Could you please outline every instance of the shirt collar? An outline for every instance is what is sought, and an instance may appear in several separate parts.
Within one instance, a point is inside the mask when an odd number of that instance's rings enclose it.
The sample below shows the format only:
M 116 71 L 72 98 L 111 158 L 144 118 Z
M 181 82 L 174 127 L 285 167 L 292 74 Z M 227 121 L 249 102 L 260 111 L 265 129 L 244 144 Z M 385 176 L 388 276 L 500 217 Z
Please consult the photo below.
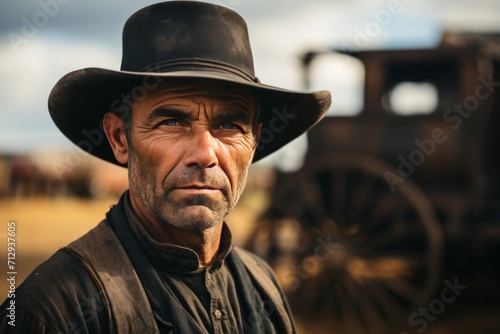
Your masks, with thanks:
M 153 264 L 163 270 L 180 274 L 198 273 L 205 269 L 200 267 L 199 258 L 196 252 L 189 248 L 184 247 L 172 244 L 166 244 L 155 241 L 148 233 L 134 212 L 127 192 L 124 203 L 126 217 L 134 234 L 138 239 L 141 245 L 147 253 Z M 233 247 L 232 235 L 229 228 L 225 222 L 223 222 L 220 245 L 217 257 L 214 262 L 207 268 L 211 271 L 218 270 L 222 265 L 226 257 L 231 251 Z

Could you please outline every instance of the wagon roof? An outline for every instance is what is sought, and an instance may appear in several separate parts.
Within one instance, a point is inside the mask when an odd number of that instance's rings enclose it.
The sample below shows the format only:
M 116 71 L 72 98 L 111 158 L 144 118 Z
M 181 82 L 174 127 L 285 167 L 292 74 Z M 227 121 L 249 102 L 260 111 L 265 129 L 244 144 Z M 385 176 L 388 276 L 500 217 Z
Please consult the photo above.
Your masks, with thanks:
M 500 60 L 500 33 L 495 32 L 489 33 L 465 33 L 447 32 L 443 34 L 440 42 L 436 47 L 424 48 L 380 49 L 365 49 L 331 48 L 330 52 L 345 54 L 362 60 L 375 57 L 397 57 L 401 59 L 401 57 L 409 59 L 414 58 L 422 59 L 422 57 L 429 56 L 435 57 L 440 54 L 445 55 L 460 53 L 480 53 L 489 57 Z M 310 57 L 324 52 L 317 52 L 311 51 Z

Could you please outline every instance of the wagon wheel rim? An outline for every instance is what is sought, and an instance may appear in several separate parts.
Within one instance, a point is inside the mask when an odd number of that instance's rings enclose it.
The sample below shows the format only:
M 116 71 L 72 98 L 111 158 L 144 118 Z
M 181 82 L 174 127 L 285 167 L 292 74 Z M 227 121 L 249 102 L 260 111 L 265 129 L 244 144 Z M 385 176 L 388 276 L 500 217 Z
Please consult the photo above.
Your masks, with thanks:
M 350 157 L 321 158 L 292 176 L 292 181 L 278 191 L 276 197 L 282 199 L 275 204 L 283 215 L 299 222 L 303 234 L 308 235 L 309 249 L 299 250 L 297 256 L 300 260 L 294 268 L 306 268 L 306 261 L 311 262 L 321 241 L 332 246 L 330 257 L 324 252 L 316 264 L 316 269 L 300 276 L 300 286 L 290 293 L 291 302 L 298 301 L 315 314 L 321 314 L 322 310 L 337 309 L 338 316 L 334 321 L 349 332 L 384 333 L 404 322 L 415 309 L 425 304 L 433 293 L 440 277 L 439 269 L 442 249 L 442 230 L 437 222 L 431 202 L 414 183 L 407 179 L 403 182 L 398 182 L 394 191 L 390 191 L 388 183 L 384 176 L 388 172 L 397 175 L 397 171 L 378 160 L 368 157 Z M 329 293 L 333 299 L 325 302 L 325 291 L 333 282 L 336 292 Z M 328 181 L 326 189 L 320 185 Z

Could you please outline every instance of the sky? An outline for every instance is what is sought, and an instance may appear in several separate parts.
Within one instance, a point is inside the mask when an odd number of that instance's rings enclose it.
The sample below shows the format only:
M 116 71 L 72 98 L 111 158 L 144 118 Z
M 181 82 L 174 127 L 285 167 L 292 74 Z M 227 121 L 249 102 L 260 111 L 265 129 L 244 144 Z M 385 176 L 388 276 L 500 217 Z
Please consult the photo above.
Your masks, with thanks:
M 69 142 L 52 123 L 47 108 L 47 98 L 54 84 L 67 72 L 86 67 L 100 67 L 118 70 L 121 59 L 121 33 L 125 20 L 140 8 L 159 1 L 97 0 L 0 0 L 0 153 L 16 154 L 67 147 Z M 300 55 L 309 50 L 321 50 L 333 48 L 349 48 L 364 49 L 430 47 L 438 43 L 444 30 L 500 32 L 500 1 L 494 0 L 349 0 L 208 0 L 236 11 L 247 21 L 254 58 L 256 74 L 263 83 L 295 90 L 303 90 L 300 62 Z M 327 89 L 332 92 L 333 100 L 331 115 L 354 112 L 362 107 L 360 86 L 363 79 L 363 68 L 352 60 L 333 55 L 317 62 L 313 68 L 311 89 Z M 291 149 L 278 151 L 268 162 L 285 161 L 290 166 L 295 156 L 306 149 L 308 143 L 303 137 L 291 145 Z

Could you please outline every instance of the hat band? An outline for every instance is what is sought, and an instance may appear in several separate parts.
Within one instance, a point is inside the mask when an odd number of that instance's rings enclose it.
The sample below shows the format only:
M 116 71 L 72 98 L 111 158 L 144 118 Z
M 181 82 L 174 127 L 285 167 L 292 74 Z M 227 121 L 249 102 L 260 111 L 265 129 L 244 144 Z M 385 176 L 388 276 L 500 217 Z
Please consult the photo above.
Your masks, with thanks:
M 228 72 L 234 74 L 247 81 L 258 83 L 261 81 L 256 77 L 244 71 L 239 68 L 226 63 L 210 60 L 198 58 L 187 58 L 185 59 L 176 59 L 178 60 L 160 62 L 155 64 L 146 66 L 139 70 L 139 72 L 155 72 L 159 73 L 164 72 L 189 71 L 199 71 L 203 69 L 214 71 Z

